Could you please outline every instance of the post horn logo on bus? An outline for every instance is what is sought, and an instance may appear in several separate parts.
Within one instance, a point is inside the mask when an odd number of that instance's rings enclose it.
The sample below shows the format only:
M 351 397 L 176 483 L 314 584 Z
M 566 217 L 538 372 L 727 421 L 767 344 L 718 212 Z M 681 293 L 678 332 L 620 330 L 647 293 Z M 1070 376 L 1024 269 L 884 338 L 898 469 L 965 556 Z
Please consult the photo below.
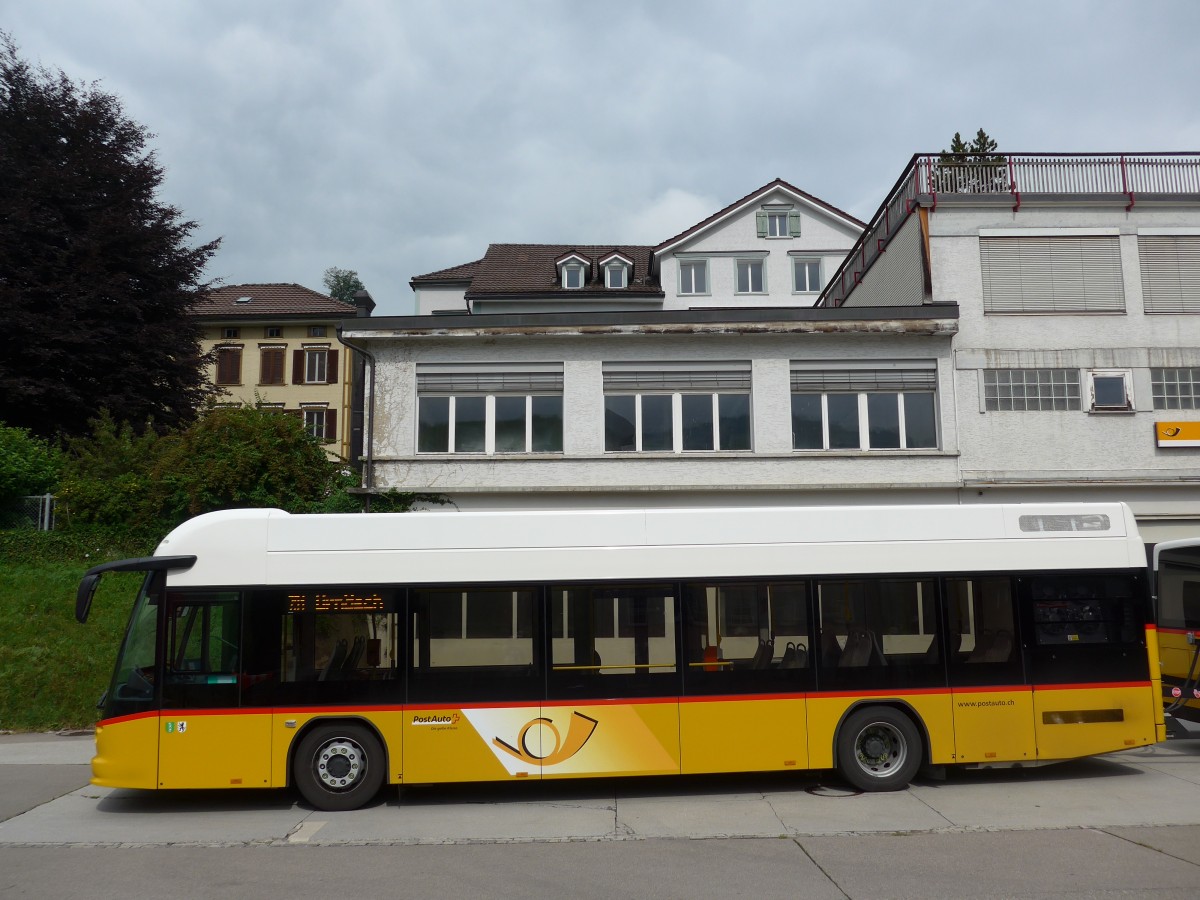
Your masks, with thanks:
M 598 725 L 598 721 L 576 711 L 572 713 L 565 742 L 551 719 L 542 716 L 532 719 L 521 728 L 515 747 L 496 736 L 493 740 L 494 745 L 527 764 L 547 766 L 564 762 L 577 754 L 588 741 Z M 553 739 L 553 747 L 546 754 L 530 747 L 530 733 L 536 728 L 537 737 L 543 737 L 548 733 Z

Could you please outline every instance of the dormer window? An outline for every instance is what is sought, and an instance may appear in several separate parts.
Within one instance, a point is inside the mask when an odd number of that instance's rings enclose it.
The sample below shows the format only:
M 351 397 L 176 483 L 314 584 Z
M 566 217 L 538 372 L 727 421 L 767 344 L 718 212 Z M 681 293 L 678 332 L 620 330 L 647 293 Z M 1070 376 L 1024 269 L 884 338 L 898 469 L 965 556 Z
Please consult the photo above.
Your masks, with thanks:
M 584 270 L 583 266 L 576 264 L 570 264 L 564 266 L 562 270 L 562 283 L 564 288 L 569 289 L 579 289 L 583 287 L 584 281 Z
M 619 252 L 615 251 L 600 259 L 599 263 L 605 274 L 605 286 L 609 289 L 624 289 L 628 287 L 633 263 L 632 259 Z
M 586 258 L 575 252 L 571 252 L 556 260 L 561 285 L 563 289 L 575 290 L 584 288 L 589 280 L 591 268 L 591 259 Z

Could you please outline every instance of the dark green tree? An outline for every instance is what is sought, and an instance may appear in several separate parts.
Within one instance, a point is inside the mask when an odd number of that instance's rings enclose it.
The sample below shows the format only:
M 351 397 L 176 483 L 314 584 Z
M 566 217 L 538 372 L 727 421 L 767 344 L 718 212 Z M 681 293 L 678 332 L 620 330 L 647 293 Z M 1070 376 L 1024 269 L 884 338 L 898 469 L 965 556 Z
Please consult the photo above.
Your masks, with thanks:
M 334 267 L 330 267 L 324 272 L 323 282 L 329 295 L 335 299 L 348 303 L 353 303 L 355 294 L 365 288 L 356 271 Z
M 968 143 L 963 140 L 960 133 L 956 132 L 952 138 L 949 150 L 943 152 L 943 156 L 950 155 L 968 157 L 970 162 L 989 163 L 1003 162 L 1005 157 L 996 154 L 997 144 L 981 127 L 972 141 Z
M 197 224 L 183 219 L 179 210 L 158 200 L 164 172 L 147 146 L 151 133 L 125 115 L 119 98 L 93 84 L 75 83 L 64 72 L 35 68 L 20 58 L 11 36 L 0 31 L 0 305 L 6 325 L 6 348 L 0 356 L 0 419 L 43 436 L 82 434 L 98 409 L 109 408 L 118 419 L 167 427 L 190 421 L 209 391 L 200 346 L 201 329 L 188 311 L 209 286 L 200 279 L 219 242 L 188 246 Z

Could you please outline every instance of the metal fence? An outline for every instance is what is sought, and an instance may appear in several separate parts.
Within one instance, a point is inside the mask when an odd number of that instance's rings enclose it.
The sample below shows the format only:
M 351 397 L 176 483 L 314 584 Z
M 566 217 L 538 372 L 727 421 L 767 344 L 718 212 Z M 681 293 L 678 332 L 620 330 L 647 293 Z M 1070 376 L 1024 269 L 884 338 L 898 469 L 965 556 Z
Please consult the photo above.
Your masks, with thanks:
M 35 528 L 42 531 L 52 531 L 55 526 L 55 500 L 52 494 L 20 497 L 6 507 L 0 507 L 0 527 L 9 528 Z
M 1162 197 L 1176 194 L 1200 196 L 1200 153 L 1088 154 L 996 153 L 981 161 L 970 157 L 945 154 L 918 154 L 913 157 L 860 238 L 826 286 L 816 305 L 826 307 L 839 307 L 915 209 L 924 200 L 935 211 L 939 195 L 952 194 L 982 195 L 1010 195 L 1014 211 L 1020 208 L 1023 194 L 1061 194 L 1121 196 L 1127 200 L 1127 210 L 1134 206 L 1140 194 Z

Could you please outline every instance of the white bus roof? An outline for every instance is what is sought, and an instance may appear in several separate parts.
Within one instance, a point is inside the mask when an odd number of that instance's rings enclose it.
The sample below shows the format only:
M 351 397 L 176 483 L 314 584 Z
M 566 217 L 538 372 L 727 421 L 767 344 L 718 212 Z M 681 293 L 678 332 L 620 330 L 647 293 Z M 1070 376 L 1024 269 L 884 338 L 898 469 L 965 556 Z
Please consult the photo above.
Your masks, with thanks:
M 230 510 L 198 516 L 175 529 L 161 542 L 156 555 L 196 555 L 194 567 L 169 573 L 170 586 L 222 586 L 414 583 L 515 583 L 782 577 L 879 573 L 926 573 L 1145 567 L 1145 552 L 1131 512 L 1125 504 L 1025 504 L 1017 505 L 706 508 L 565 511 L 419 512 L 392 514 L 290 515 L 280 510 Z

